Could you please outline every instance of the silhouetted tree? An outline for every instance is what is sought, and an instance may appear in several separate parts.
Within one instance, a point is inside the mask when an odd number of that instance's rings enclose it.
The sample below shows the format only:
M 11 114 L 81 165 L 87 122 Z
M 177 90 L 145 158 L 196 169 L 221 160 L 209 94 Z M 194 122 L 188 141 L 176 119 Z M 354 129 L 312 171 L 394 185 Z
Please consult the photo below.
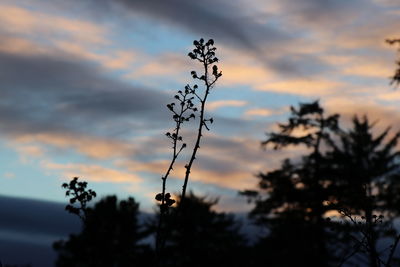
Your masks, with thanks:
M 193 193 L 189 193 L 186 197 L 184 206 L 182 205 L 181 198 L 178 199 L 176 207 L 171 208 L 170 214 L 167 218 L 166 223 L 166 227 L 169 233 L 164 251 L 168 256 L 163 257 L 164 261 L 163 266 L 179 267 L 188 266 L 223 266 L 247 266 L 243 263 L 245 250 L 245 238 L 239 233 L 240 225 L 235 220 L 233 216 L 214 211 L 212 208 L 217 202 L 217 200 L 208 200 L 204 197 L 195 196 Z
M 56 264 L 59 267 L 76 267 L 80 266 L 97 267 L 105 267 L 116 266 L 120 267 L 129 266 L 151 266 L 152 255 L 150 254 L 148 246 L 138 243 L 148 234 L 141 230 L 138 221 L 139 205 L 132 197 L 126 200 L 118 201 L 116 196 L 110 196 L 101 200 L 92 208 L 86 208 L 86 219 L 81 233 L 70 235 L 69 240 L 55 242 L 53 246 L 58 253 L 58 258 Z
M 336 206 L 343 215 L 351 220 L 357 215 L 362 219 L 354 226 L 358 225 L 358 237 L 353 236 L 353 240 L 360 245 L 359 251 L 366 251 L 369 258 L 370 266 L 374 267 L 391 263 L 384 260 L 389 255 L 380 255 L 376 247 L 377 240 L 388 232 L 378 228 L 378 226 L 384 226 L 383 222 L 390 222 L 400 213 L 400 163 L 398 159 L 400 151 L 395 148 L 400 137 L 400 132 L 389 138 L 389 128 L 374 137 L 372 130 L 373 126 L 365 116 L 361 119 L 354 117 L 353 122 L 353 128 L 341 134 L 340 141 L 331 144 L 331 148 L 327 155 L 327 160 L 331 162 L 329 175 L 336 181 L 334 185 L 337 193 L 332 206 Z M 385 216 L 386 220 L 382 220 Z
M 326 116 L 322 107 L 316 102 L 301 104 L 298 109 L 291 107 L 291 116 L 286 124 L 279 124 L 280 132 L 268 134 L 269 138 L 262 145 L 272 144 L 275 149 L 281 149 L 287 146 L 303 145 L 311 150 L 309 154 L 297 160 L 286 159 L 278 170 L 258 174 L 259 182 L 259 191 L 253 191 L 249 190 L 240 192 L 255 202 L 255 206 L 251 213 L 252 217 L 269 231 L 268 235 L 257 245 L 259 249 L 269 252 L 268 262 L 273 266 L 327 266 L 331 259 L 328 252 L 327 243 L 333 240 L 326 230 L 324 215 L 330 208 L 325 203 L 331 199 L 333 193 L 331 189 L 332 182 L 329 176 L 325 176 L 326 164 L 322 148 L 333 142 L 333 136 L 339 132 L 338 122 L 339 114 Z
M 368 256 L 370 266 L 390 266 L 400 235 L 396 235 L 394 229 L 385 227 L 400 213 L 400 172 L 399 152 L 396 147 L 400 134 L 396 134 L 389 139 L 389 128 L 375 137 L 372 133 L 372 125 L 365 116 L 361 121 L 357 116 L 353 120 L 353 128 L 346 131 L 339 128 L 338 115 L 324 117 L 323 110 L 317 102 L 307 104 L 301 104 L 299 109 L 291 108 L 292 114 L 287 124 L 280 124 L 281 132 L 270 134 L 264 145 L 273 144 L 276 150 L 285 146 L 304 144 L 313 151 L 300 159 L 286 159 L 279 169 L 257 175 L 260 180 L 258 191 L 245 190 L 241 193 L 255 201 L 255 206 L 251 213 L 258 223 L 265 226 L 269 233 L 265 238 L 261 240 L 257 247 L 271 251 L 271 266 L 292 266 L 298 264 L 305 264 L 311 266 L 326 266 L 335 262 L 341 264 L 361 251 Z M 394 238 L 393 245 L 382 254 L 376 248 L 377 241 L 390 233 Z M 325 216 L 327 211 L 338 211 L 349 223 L 340 223 L 336 220 L 326 221 Z M 327 226 L 334 227 L 334 232 L 328 231 Z M 343 240 L 348 242 L 340 245 Z M 345 249 L 344 253 L 339 248 Z

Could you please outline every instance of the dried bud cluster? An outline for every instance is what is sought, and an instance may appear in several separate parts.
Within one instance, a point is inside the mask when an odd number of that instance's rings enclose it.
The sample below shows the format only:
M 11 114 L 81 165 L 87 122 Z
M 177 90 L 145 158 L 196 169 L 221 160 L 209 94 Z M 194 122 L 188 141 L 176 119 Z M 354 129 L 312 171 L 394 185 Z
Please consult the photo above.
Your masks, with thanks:
M 192 59 L 197 60 L 205 65 L 210 65 L 219 61 L 219 60 L 215 55 L 216 47 L 214 47 L 214 43 L 213 39 L 208 40 L 205 44 L 203 39 L 202 37 L 199 41 L 195 40 L 192 44 L 196 47 L 187 55 Z M 222 76 L 222 72 L 218 70 L 218 66 L 213 64 L 212 69 L 212 76 L 213 74 L 215 80 Z M 196 72 L 197 71 L 192 71 L 191 74 L 194 79 L 197 79 L 205 81 L 206 79 L 206 74 L 204 75 L 198 76 Z M 212 80 L 211 83 L 213 83 Z
M 197 88 L 196 84 L 192 89 L 188 84 L 183 92 L 180 89 L 174 97 L 177 101 L 177 103 L 175 102 L 168 104 L 167 103 L 167 107 L 173 114 L 172 119 L 177 123 L 182 123 L 185 121 L 189 121 L 191 118 L 195 118 L 195 112 L 197 112 L 197 109 L 193 103 L 195 90 Z M 185 115 L 190 112 L 191 112 L 190 115 Z
M 172 206 L 175 202 L 175 200 L 171 198 L 171 194 L 170 193 L 166 193 L 163 197 L 163 195 L 162 193 L 158 193 L 155 198 L 158 202 L 159 201 L 164 203 L 160 205 L 160 209 L 164 212 L 166 212 L 168 208 L 168 207 Z
M 175 123 L 175 127 L 173 131 L 165 134 L 171 140 L 173 147 L 173 156 L 172 161 L 165 175 L 162 177 L 163 181 L 163 192 L 156 194 L 156 200 L 161 202 L 160 207 L 161 212 L 166 212 L 169 206 L 175 203 L 176 200 L 170 199 L 170 194 L 165 192 L 165 184 L 170 172 L 173 168 L 175 161 L 182 150 L 187 146 L 186 143 L 182 143 L 182 144 L 178 150 L 178 142 L 183 142 L 183 137 L 179 134 L 183 123 L 191 120 L 196 118 L 196 113 L 198 110 L 193 102 L 196 94 L 197 84 L 192 87 L 190 85 L 186 85 L 183 91 L 180 89 L 174 97 L 177 101 L 167 104 L 167 108 L 172 112 L 172 118 Z

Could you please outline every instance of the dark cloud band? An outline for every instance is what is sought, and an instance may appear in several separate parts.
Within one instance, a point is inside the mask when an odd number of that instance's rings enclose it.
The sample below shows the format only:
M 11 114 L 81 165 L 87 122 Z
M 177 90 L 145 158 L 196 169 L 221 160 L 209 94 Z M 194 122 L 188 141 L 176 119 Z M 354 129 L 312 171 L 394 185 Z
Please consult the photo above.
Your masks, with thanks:
M 17 133 L 21 131 L 35 132 L 58 131 L 70 130 L 75 131 L 85 131 L 109 124 L 115 126 L 129 124 L 129 120 L 141 121 L 148 126 L 156 121 L 162 121 L 164 117 L 164 105 L 168 98 L 166 94 L 151 89 L 136 87 L 108 77 L 101 69 L 77 59 L 59 55 L 21 55 L 0 53 L 0 113 L 1 127 L 5 131 Z

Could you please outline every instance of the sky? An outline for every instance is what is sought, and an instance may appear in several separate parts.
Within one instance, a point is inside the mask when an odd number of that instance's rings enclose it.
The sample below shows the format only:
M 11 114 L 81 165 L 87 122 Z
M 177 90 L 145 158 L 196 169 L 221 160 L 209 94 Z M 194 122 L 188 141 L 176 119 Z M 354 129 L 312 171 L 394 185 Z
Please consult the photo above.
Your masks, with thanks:
M 396 0 L 207 0 L 199 1 L 177 0 L 0 0 L 0 161 L 0 195 L 66 202 L 61 185 L 76 175 L 89 182 L 89 186 L 102 196 L 116 194 L 121 197 L 134 196 L 143 210 L 150 211 L 155 207 L 154 195 L 161 191 L 161 178 L 171 158 L 171 143 L 164 135 L 174 127 L 166 104 L 172 102 L 176 91 L 193 82 L 189 72 L 199 67 L 187 56 L 195 39 L 214 39 L 220 61 L 218 65 L 223 74 L 210 94 L 206 114 L 215 120 L 204 136 L 188 187 L 196 193 L 219 198 L 218 210 L 239 212 L 248 210 L 252 207 L 238 194 L 239 190 L 257 188 L 256 174 L 277 168 L 283 158 L 299 155 L 300 151 L 292 148 L 281 152 L 262 148 L 260 143 L 266 139 L 265 133 L 277 130 L 277 123 L 285 121 L 289 114 L 289 106 L 319 99 L 327 113 L 340 113 L 343 125 L 347 125 L 354 114 L 367 115 L 382 129 L 391 124 L 395 130 L 400 117 L 400 91 L 389 84 L 395 68 L 396 49 L 385 43 L 385 39 L 400 37 L 400 2 Z M 183 131 L 188 146 L 167 183 L 167 192 L 179 193 L 183 182 L 183 170 L 195 133 L 195 124 L 188 124 Z

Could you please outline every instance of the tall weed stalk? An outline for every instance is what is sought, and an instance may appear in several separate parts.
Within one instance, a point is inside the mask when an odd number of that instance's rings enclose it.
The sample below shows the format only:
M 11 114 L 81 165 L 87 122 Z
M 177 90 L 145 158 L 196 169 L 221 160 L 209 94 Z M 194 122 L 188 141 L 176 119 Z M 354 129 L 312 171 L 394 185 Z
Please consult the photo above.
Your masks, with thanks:
M 212 39 L 205 42 L 202 38 L 193 42 L 194 48 L 188 55 L 191 59 L 200 63 L 202 71 L 201 75 L 195 71 L 191 71 L 191 75 L 193 79 L 201 82 L 201 88 L 197 84 L 185 86 L 184 90 L 179 90 L 174 97 L 175 101 L 167 105 L 172 115 L 175 126 L 172 132 L 167 132 L 166 135 L 171 141 L 172 145 L 172 153 L 170 163 L 165 173 L 162 177 L 162 185 L 161 192 L 156 195 L 156 200 L 160 202 L 160 213 L 157 230 L 156 239 L 156 253 L 158 265 L 161 264 L 162 251 L 165 245 L 167 232 L 165 228 L 165 217 L 169 212 L 169 207 L 175 203 L 175 200 L 171 198 L 171 194 L 166 191 L 167 180 L 174 168 L 174 166 L 180 154 L 187 145 L 183 141 L 181 133 L 183 123 L 196 118 L 196 112 L 199 119 L 198 124 L 196 140 L 189 160 L 185 167 L 185 176 L 182 188 L 181 205 L 184 203 L 188 183 L 192 167 L 198 151 L 204 128 L 209 130 L 209 124 L 213 123 L 213 118 L 205 118 L 206 102 L 211 90 L 214 86 L 216 82 L 222 75 L 217 66 L 218 59 L 215 54 L 216 48 Z M 199 106 L 198 110 L 195 104 Z

